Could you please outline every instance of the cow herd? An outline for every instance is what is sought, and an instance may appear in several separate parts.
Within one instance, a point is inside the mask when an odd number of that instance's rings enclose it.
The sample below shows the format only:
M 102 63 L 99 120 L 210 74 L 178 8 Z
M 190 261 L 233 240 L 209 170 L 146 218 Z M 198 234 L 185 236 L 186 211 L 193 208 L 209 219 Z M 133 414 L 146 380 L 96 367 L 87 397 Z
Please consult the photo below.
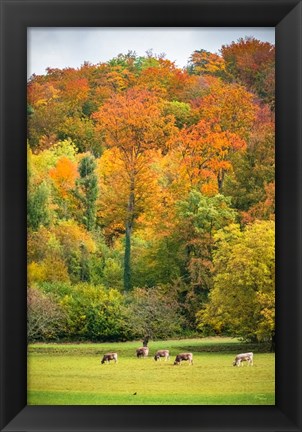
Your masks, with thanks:
M 234 359 L 233 366 L 243 366 L 243 362 L 246 361 L 248 365 L 253 365 L 253 354 L 254 353 L 251 352 L 247 353 L 238 354 Z M 193 365 L 193 353 L 181 353 L 177 354 L 173 365 L 180 365 L 182 361 L 188 361 L 188 365 Z M 105 353 L 101 361 L 101 364 L 108 363 L 111 361 L 117 363 L 118 359 L 118 354 L 115 352 Z M 157 351 L 154 356 L 155 361 L 161 360 L 163 358 L 167 361 L 169 360 L 170 356 L 169 350 L 163 349 Z M 143 358 L 148 357 L 149 353 L 149 347 L 141 347 L 136 350 L 136 358 Z

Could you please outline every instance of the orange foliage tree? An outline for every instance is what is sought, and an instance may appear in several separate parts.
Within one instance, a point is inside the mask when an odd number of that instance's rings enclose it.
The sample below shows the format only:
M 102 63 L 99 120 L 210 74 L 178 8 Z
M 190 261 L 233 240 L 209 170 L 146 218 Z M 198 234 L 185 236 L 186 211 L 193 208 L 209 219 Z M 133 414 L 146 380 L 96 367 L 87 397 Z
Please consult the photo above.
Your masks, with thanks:
M 152 162 L 153 150 L 157 148 L 165 148 L 168 138 L 175 131 L 174 118 L 171 116 L 163 116 L 162 113 L 160 100 L 149 91 L 133 88 L 122 94 L 116 94 L 103 105 L 94 117 L 98 123 L 98 129 L 102 132 L 105 142 L 108 147 L 114 147 L 118 148 L 119 152 L 118 156 L 123 165 L 127 187 L 127 204 L 125 220 L 125 231 L 126 235 L 125 242 L 124 281 L 124 286 L 125 290 L 131 289 L 131 236 L 135 219 L 137 218 L 137 206 L 136 199 L 138 182 L 139 182 L 146 167 Z M 146 190 L 149 185 L 145 185 Z
M 227 84 L 216 78 L 210 77 L 207 78 L 208 88 L 208 93 L 201 100 L 198 108 L 197 109 L 199 116 L 207 121 L 211 121 L 218 124 L 223 131 L 229 131 L 235 133 L 246 140 L 249 136 L 257 115 L 258 107 L 254 99 L 254 95 L 250 93 L 243 87 L 237 84 Z
M 223 74 L 225 70 L 225 64 L 224 59 L 220 56 L 207 51 L 203 49 L 199 50 L 195 50 L 191 56 L 189 60 L 189 66 L 188 68 L 191 73 L 196 74 L 205 74 L 216 75 L 218 76 Z
M 75 186 L 75 179 L 79 176 L 76 164 L 66 157 L 62 156 L 57 162 L 56 166 L 50 170 L 49 174 L 52 179 L 62 198 L 67 198 L 68 194 Z
M 275 90 L 275 46 L 267 42 L 262 42 L 251 37 L 246 38 L 241 38 L 237 41 L 229 45 L 223 45 L 221 50 L 222 56 L 225 62 L 226 69 L 231 78 L 244 85 L 250 90 L 254 92 L 265 102 L 274 108 Z
M 197 125 L 182 129 L 177 137 L 178 149 L 181 159 L 180 168 L 183 175 L 187 180 L 190 188 L 195 187 L 200 188 L 203 192 L 210 191 L 215 193 L 222 190 L 225 173 L 232 168 L 230 155 L 236 151 L 243 151 L 246 147 L 245 141 L 237 135 L 228 131 L 222 131 L 216 124 L 212 125 L 204 120 L 200 120 Z

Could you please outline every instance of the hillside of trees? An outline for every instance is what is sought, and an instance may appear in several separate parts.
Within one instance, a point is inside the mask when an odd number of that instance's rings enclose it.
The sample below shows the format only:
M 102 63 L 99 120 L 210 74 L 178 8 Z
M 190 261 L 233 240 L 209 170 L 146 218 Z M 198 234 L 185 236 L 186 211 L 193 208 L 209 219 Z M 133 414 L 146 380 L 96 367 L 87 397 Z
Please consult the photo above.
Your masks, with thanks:
M 274 104 L 275 47 L 249 37 L 222 47 L 218 55 L 201 49 L 192 53 L 186 68 L 181 69 L 164 57 L 148 52 L 142 57 L 130 51 L 107 62 L 94 65 L 87 62 L 78 69 L 47 69 L 46 75 L 33 75 L 28 82 L 28 335 L 29 341 L 42 340 L 111 341 L 176 337 L 219 335 L 239 336 L 248 341 L 268 341 L 274 331 L 275 293 L 275 251 L 274 247 L 275 193 L 274 145 L 275 141 Z

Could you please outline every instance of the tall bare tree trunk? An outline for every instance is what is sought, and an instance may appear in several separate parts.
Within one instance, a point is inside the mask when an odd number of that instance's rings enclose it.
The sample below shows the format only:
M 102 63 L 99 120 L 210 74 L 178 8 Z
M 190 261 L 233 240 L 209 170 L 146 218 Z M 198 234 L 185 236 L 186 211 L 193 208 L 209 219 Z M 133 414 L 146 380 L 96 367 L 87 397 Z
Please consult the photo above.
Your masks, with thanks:
M 221 195 L 222 191 L 224 180 L 225 174 L 225 170 L 221 169 L 218 174 L 217 176 L 218 186 L 218 190 Z

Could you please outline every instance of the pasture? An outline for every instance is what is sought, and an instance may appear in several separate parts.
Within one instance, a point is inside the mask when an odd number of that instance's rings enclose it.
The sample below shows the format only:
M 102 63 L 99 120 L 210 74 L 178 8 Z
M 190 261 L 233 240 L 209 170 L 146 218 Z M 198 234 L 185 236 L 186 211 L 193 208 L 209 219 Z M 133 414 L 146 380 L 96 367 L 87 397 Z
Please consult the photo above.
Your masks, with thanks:
M 275 405 L 275 354 L 266 352 L 258 352 L 262 346 L 245 345 L 234 339 L 228 338 L 205 338 L 149 342 L 150 353 L 148 358 L 136 358 L 135 351 L 141 342 L 61 344 L 30 344 L 28 350 L 28 405 Z M 233 361 L 236 354 L 250 350 L 254 351 L 254 366 L 233 367 Z M 173 366 L 176 353 L 192 351 L 194 363 L 192 367 L 185 361 L 179 366 Z M 100 364 L 103 353 L 114 351 L 118 353 L 118 363 Z M 170 361 L 154 361 L 153 357 L 157 349 L 170 349 Z

